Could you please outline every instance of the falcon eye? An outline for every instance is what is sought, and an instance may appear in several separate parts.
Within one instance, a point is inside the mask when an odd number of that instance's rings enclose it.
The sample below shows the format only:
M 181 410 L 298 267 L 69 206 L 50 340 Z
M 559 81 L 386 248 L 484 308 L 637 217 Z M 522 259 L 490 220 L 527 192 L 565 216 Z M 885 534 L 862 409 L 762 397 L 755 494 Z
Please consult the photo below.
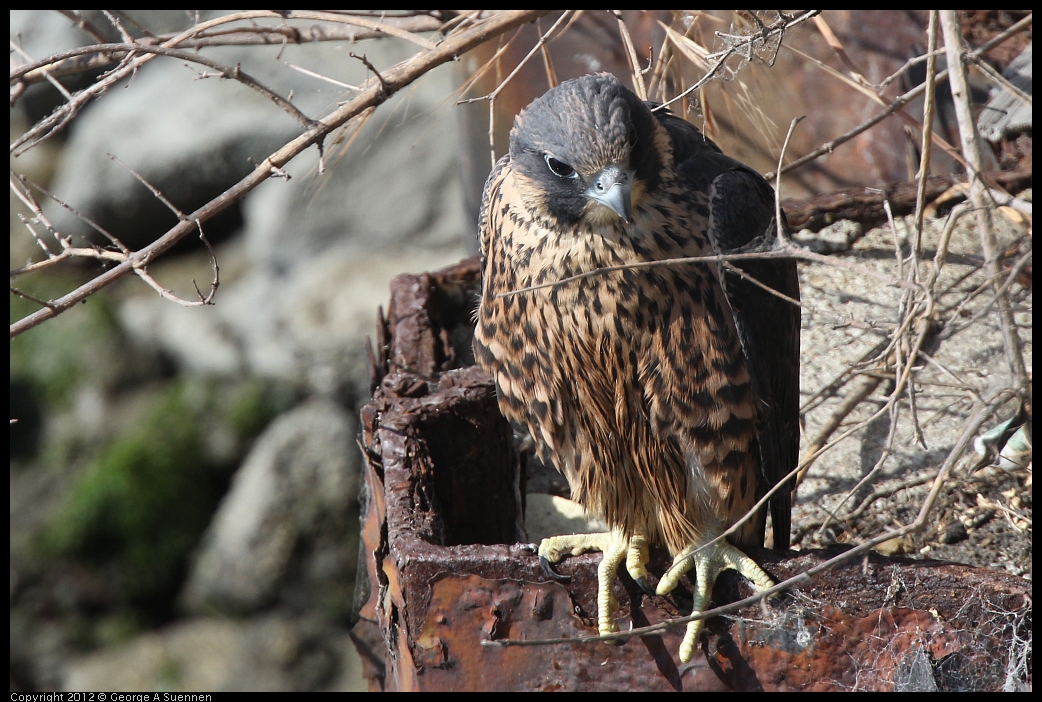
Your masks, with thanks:
M 545 157 L 546 162 L 549 168 L 556 176 L 569 179 L 576 178 L 578 174 L 576 172 L 571 166 L 547 154 Z

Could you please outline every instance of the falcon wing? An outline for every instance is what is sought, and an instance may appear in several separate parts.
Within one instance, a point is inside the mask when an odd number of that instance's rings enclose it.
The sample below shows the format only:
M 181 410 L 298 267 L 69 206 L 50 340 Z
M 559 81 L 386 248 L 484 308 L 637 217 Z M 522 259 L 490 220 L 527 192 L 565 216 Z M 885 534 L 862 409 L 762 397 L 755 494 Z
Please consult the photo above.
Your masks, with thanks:
M 800 308 L 731 271 L 723 273 L 723 285 L 734 315 L 755 392 L 762 401 L 758 440 L 764 486 L 761 495 L 778 483 L 797 466 L 799 445 L 799 372 Z M 720 253 L 769 250 L 775 241 L 774 191 L 758 173 L 721 153 L 715 144 L 689 123 L 663 111 L 656 114 L 673 139 L 676 169 L 695 191 L 708 194 L 709 237 Z M 750 259 L 731 263 L 748 276 L 794 300 L 799 300 L 799 286 L 795 260 Z M 792 480 L 770 499 L 775 549 L 786 550 L 789 544 Z

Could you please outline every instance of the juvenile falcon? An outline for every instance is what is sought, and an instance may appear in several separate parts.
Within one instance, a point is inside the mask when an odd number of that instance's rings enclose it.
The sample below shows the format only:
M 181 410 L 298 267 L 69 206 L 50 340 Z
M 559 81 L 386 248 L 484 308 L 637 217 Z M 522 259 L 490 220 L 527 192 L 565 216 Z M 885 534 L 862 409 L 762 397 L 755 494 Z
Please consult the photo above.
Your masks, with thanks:
M 686 571 L 696 568 L 693 611 L 706 609 L 718 573 L 732 567 L 762 590 L 773 582 L 740 548 L 763 546 L 766 517 L 764 508 L 725 541 L 699 549 L 735 523 L 796 465 L 798 445 L 799 308 L 718 264 L 701 262 L 611 269 L 549 287 L 514 292 L 609 267 L 770 247 L 775 233 L 773 191 L 760 175 L 724 154 L 689 123 L 640 100 L 611 75 L 601 74 L 564 82 L 531 103 L 514 121 L 508 153 L 497 162 L 485 186 L 480 223 L 483 281 L 474 344 L 477 361 L 495 378 L 501 412 L 532 435 L 539 458 L 556 466 L 568 479 L 573 499 L 609 524 L 609 533 L 550 537 L 539 545 L 544 570 L 568 554 L 600 550 L 598 623 L 601 634 L 614 632 L 612 583 L 621 562 L 645 589 L 649 545 L 663 544 L 675 559 L 657 585 L 658 595 L 672 590 Z M 748 259 L 734 264 L 751 277 L 793 299 L 800 295 L 794 261 Z M 788 549 L 791 492 L 786 485 L 770 499 L 774 548 Z M 679 656 L 690 660 L 703 622 L 689 624 Z

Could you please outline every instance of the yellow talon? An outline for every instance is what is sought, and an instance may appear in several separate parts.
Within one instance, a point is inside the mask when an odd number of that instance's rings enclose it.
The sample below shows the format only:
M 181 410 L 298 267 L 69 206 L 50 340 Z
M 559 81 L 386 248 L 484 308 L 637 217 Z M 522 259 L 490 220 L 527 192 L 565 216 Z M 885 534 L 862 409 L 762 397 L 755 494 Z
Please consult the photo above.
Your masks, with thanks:
M 598 630 L 601 635 L 611 634 L 618 630 L 612 615 L 617 605 L 613 592 L 613 580 L 621 563 L 625 560 L 627 571 L 636 580 L 646 580 L 646 564 L 649 556 L 647 538 L 639 534 L 628 537 L 620 530 L 614 529 L 608 533 L 580 534 L 554 536 L 541 540 L 538 551 L 540 558 L 550 563 L 557 563 L 566 555 L 577 555 L 592 551 L 600 551 L 604 554 L 598 568 L 598 588 L 597 595 L 598 617 Z
M 674 558 L 673 564 L 661 578 L 656 591 L 658 595 L 663 595 L 675 588 L 683 574 L 692 569 L 696 569 L 695 588 L 693 593 L 692 614 L 703 612 L 709 602 L 716 579 L 724 570 L 734 569 L 751 581 L 757 592 L 761 592 L 775 584 L 756 562 L 741 551 L 725 541 L 720 541 L 713 545 L 699 550 L 695 544 L 687 547 Z M 691 660 L 700 634 L 704 626 L 704 620 L 689 621 L 679 652 L 680 660 L 685 663 Z

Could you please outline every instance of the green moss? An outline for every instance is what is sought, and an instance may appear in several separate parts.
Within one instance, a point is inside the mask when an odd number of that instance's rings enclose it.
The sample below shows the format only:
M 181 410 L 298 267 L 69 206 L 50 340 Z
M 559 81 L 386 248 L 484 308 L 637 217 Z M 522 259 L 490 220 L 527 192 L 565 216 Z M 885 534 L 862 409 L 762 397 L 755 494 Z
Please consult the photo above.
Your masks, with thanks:
M 76 612 L 62 620 L 64 638 L 75 651 L 89 651 L 97 647 L 96 629 L 90 619 Z
M 181 663 L 175 659 L 169 658 L 165 658 L 157 672 L 155 684 L 155 690 L 173 691 L 181 689 L 181 685 L 184 675 Z
M 240 440 L 248 441 L 258 436 L 261 432 L 274 417 L 290 408 L 294 399 L 291 391 L 269 381 L 252 378 L 242 382 L 233 390 L 226 412 L 227 421 L 231 429 Z
M 100 645 L 110 645 L 123 643 L 131 640 L 142 632 L 144 624 L 133 610 L 120 610 L 109 615 L 101 617 L 96 622 L 92 622 L 92 644 L 87 650 L 95 648 Z
M 11 377 L 25 379 L 30 383 L 45 407 L 65 408 L 83 379 L 96 373 L 101 364 L 119 362 L 113 355 L 118 349 L 121 337 L 111 304 L 104 294 L 96 294 L 86 302 L 12 339 L 10 343 Z M 21 286 L 27 292 L 40 299 L 56 299 L 76 286 L 74 281 L 62 276 L 38 274 Z M 12 294 L 10 300 L 10 319 L 14 322 L 39 309 L 39 305 Z
M 199 539 L 215 507 L 217 497 L 212 471 L 204 464 L 198 420 L 186 404 L 181 386 L 177 384 L 160 394 L 132 430 L 106 447 L 71 489 L 66 502 L 43 535 L 42 546 L 46 552 L 98 564 L 117 564 L 122 593 L 131 603 L 144 608 L 169 604 L 180 585 L 189 553 Z

